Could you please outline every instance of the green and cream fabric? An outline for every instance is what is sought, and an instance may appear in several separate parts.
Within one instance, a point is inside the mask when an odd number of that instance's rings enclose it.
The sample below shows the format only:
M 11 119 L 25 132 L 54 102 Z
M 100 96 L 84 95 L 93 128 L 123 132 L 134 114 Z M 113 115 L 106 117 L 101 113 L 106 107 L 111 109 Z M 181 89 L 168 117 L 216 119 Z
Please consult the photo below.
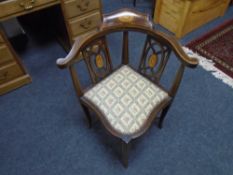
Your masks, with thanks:
M 153 109 L 157 106 L 164 100 L 168 98 L 168 94 L 164 91 L 139 74 L 130 67 L 125 65 L 120 68 L 108 77 L 99 83 L 84 94 L 84 98 L 85 98 L 95 105 L 103 113 L 107 120 L 114 129 L 119 132 L 123 134 L 128 135 L 132 134 L 138 131 L 144 125 Z

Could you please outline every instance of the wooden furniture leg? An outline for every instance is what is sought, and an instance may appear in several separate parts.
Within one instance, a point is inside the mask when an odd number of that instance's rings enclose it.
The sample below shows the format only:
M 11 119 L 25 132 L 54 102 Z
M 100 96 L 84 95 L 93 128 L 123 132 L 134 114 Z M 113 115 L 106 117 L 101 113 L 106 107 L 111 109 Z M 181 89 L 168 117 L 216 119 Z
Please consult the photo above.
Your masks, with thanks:
M 136 0 L 134 0 L 133 5 L 134 3 L 134 8 L 136 5 Z
M 154 13 L 156 5 L 156 0 L 153 0 L 153 2 L 152 7 L 153 5 L 152 10 L 152 18 L 154 18 Z
M 163 109 L 159 119 L 158 127 L 161 129 L 163 124 L 164 119 L 171 105 L 168 105 L 167 107 Z
M 89 128 L 93 127 L 92 126 L 92 122 L 91 117 L 89 110 L 85 105 L 81 104 L 81 105 L 86 116 L 88 121 Z
M 127 143 L 122 140 L 121 141 L 121 147 L 122 161 L 124 167 L 127 168 L 128 167 L 128 163 L 129 151 L 130 147 L 130 143 L 131 142 Z

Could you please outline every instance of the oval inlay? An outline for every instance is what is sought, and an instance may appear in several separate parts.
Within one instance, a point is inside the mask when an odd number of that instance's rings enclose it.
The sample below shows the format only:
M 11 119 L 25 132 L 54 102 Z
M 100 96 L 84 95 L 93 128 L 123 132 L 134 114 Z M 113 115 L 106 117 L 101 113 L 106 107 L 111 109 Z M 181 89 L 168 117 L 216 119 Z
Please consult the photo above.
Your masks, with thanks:
M 96 56 L 96 60 L 94 61 L 96 61 L 96 65 L 98 68 L 102 68 L 104 66 L 103 57 L 99 54 Z
M 118 18 L 120 20 L 118 21 L 125 22 L 132 22 L 134 20 L 134 16 L 122 16 Z
M 154 68 L 157 63 L 158 59 L 156 54 L 152 54 L 149 58 L 148 63 L 150 68 Z

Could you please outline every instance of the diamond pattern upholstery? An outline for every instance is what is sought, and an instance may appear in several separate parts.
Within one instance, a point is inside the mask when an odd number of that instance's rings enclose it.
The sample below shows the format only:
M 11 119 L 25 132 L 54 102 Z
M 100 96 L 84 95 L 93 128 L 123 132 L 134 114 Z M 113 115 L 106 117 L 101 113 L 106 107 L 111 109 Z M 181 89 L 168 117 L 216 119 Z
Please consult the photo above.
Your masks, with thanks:
M 125 135 L 129 135 L 134 133 L 138 131 L 144 125 L 147 120 L 153 109 L 166 99 L 169 98 L 168 94 L 163 90 L 145 78 L 128 66 L 124 65 L 109 76 L 90 89 L 85 93 L 83 97 L 90 102 L 96 106 L 103 114 L 109 123 L 116 131 Z

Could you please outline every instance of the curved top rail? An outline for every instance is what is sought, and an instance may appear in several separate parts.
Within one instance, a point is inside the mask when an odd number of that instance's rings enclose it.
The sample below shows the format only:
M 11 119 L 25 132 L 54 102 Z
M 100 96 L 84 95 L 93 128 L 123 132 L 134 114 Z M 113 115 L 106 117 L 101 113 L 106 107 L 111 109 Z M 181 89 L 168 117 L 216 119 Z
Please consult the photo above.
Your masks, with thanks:
M 175 37 L 165 34 L 159 31 L 153 30 L 153 24 L 149 18 L 149 16 L 131 9 L 122 9 L 105 15 L 104 16 L 103 21 L 98 30 L 81 36 L 76 39 L 72 48 L 68 55 L 64 58 L 60 58 L 57 60 L 57 64 L 60 68 L 64 68 L 69 66 L 75 62 L 83 59 L 80 55 L 81 51 L 91 42 L 95 40 L 111 33 L 125 31 L 135 31 L 147 34 L 171 47 L 174 52 L 180 61 L 185 65 L 189 67 L 196 67 L 199 61 L 195 58 L 191 58 L 185 53 L 180 45 L 177 41 Z

